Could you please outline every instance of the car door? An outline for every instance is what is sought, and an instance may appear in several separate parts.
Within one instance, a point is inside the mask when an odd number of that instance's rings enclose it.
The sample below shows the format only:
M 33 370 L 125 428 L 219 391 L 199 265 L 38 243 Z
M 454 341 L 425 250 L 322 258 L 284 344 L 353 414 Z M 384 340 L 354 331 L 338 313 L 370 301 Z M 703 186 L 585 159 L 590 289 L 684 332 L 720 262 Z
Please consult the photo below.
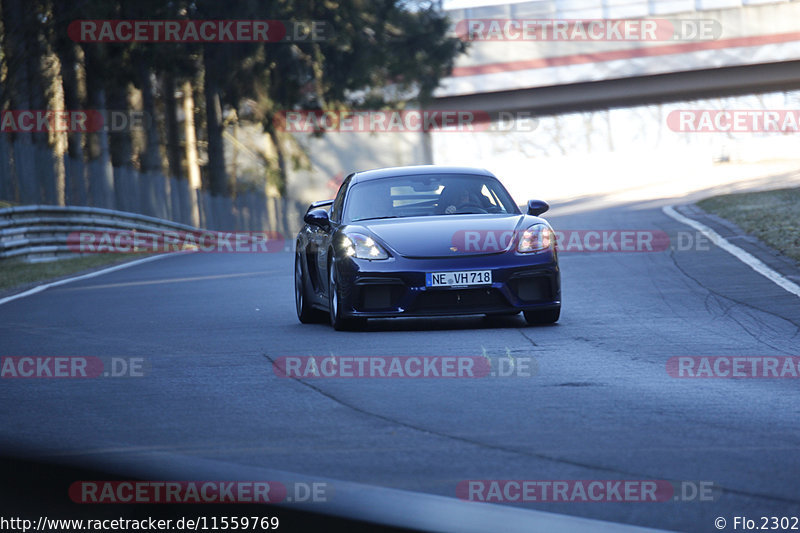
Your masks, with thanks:
M 312 224 L 306 224 L 302 231 L 302 241 L 306 270 L 310 284 L 315 294 L 319 295 L 324 293 L 324 287 L 318 267 L 319 261 L 319 246 L 322 241 L 321 228 Z

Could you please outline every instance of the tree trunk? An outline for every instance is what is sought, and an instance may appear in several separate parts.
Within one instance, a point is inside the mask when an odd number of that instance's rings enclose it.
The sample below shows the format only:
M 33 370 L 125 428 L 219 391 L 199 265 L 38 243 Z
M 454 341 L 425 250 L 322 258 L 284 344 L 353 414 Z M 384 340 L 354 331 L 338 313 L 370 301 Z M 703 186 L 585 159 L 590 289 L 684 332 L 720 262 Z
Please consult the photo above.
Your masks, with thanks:
M 216 80 L 216 55 L 211 46 L 205 45 L 203 54 L 204 68 L 204 88 L 206 108 L 206 122 L 208 142 L 208 171 L 210 190 L 213 195 L 227 195 L 231 189 L 226 173 L 224 153 L 222 115 L 219 85 Z
M 145 150 L 141 158 L 141 167 L 143 172 L 162 172 L 162 161 L 160 151 L 160 143 L 154 94 L 154 87 L 151 70 L 147 65 L 145 59 L 140 57 L 137 62 L 138 75 L 142 96 L 142 104 L 145 117 L 145 129 L 146 139 Z
M 186 81 L 182 86 L 183 98 L 184 122 L 186 159 L 189 193 L 188 197 L 189 207 L 190 224 L 196 227 L 200 227 L 200 218 L 197 193 L 201 188 L 201 179 L 198 158 L 194 114 L 194 109 L 193 90 L 190 82 Z
M 36 18 L 36 7 L 27 2 L 25 8 L 23 16 L 27 66 L 27 87 L 31 109 L 36 110 L 46 110 L 49 106 L 45 91 L 45 83 L 43 62 L 44 50 L 39 38 L 44 29 L 41 23 Z M 53 205 L 61 203 L 57 197 L 57 189 L 55 165 L 56 159 L 47 131 L 33 131 L 35 180 L 39 199 L 42 204 Z
M 166 135 L 166 147 L 169 175 L 174 178 L 183 178 L 184 174 L 181 165 L 182 158 L 177 114 L 176 83 L 174 76 L 172 72 L 167 71 L 164 77 L 164 91 Z
M 110 148 L 107 130 L 105 126 L 98 131 L 89 133 L 87 146 L 88 152 L 88 175 L 90 204 L 99 207 L 113 208 L 114 192 L 113 173 L 110 156 Z M 89 43 L 83 47 L 86 60 L 86 83 L 89 108 L 98 112 L 104 117 L 108 116 L 106 102 L 106 91 L 103 77 L 105 66 L 101 60 L 100 53 L 96 47 L 101 46 L 95 43 Z
M 281 180 L 278 185 L 278 189 L 281 196 L 280 200 L 273 205 L 281 205 L 280 222 L 280 231 L 286 239 L 291 239 L 291 230 L 288 217 L 288 208 L 290 203 L 287 197 L 287 177 L 286 158 L 284 154 L 284 149 L 280 139 L 273 126 L 269 126 L 268 131 L 271 140 L 275 147 L 277 157 L 279 173 Z M 268 199 L 264 197 L 264 202 Z
M 151 70 L 148 66 L 144 57 L 139 56 L 136 61 L 137 72 L 142 96 L 142 104 L 145 117 L 145 148 L 141 156 L 142 206 L 146 214 L 163 218 L 167 218 L 166 194 L 160 150 L 160 143 L 154 94 L 154 87 Z
M 11 109 L 18 110 L 30 109 L 27 87 L 28 71 L 28 63 L 26 59 L 25 20 L 23 14 L 22 0 L 2 0 L 4 53 L 7 68 L 6 81 L 3 96 L 10 104 Z M 14 162 L 14 173 L 8 177 L 10 183 L 6 188 L 17 191 L 17 201 L 25 204 L 38 203 L 40 199 L 37 190 L 34 167 L 35 163 L 33 134 L 29 132 L 15 132 L 11 137 L 11 146 Z
M 109 143 L 110 155 L 114 180 L 114 196 L 116 208 L 124 211 L 139 212 L 140 208 L 138 200 L 136 172 L 133 165 L 133 153 L 132 132 L 129 124 L 122 129 L 109 132 Z M 117 83 L 111 83 L 108 89 L 108 102 L 109 110 L 116 113 L 129 111 L 128 94 L 128 86 Z
M 83 134 L 78 131 L 68 131 L 67 136 L 67 152 L 64 163 L 65 169 L 65 188 L 64 199 L 66 205 L 85 205 L 87 200 L 83 142 Z M 79 83 L 77 74 L 78 62 L 75 43 L 63 35 L 56 40 L 55 44 L 60 63 L 65 108 L 72 111 L 82 109 L 79 94 Z M 54 2 L 55 16 L 57 20 L 68 20 L 71 11 L 64 2 Z
M 167 180 L 170 185 L 170 207 L 171 219 L 183 223 L 188 223 L 189 214 L 188 195 L 188 184 L 185 180 L 181 165 L 181 153 L 177 111 L 176 84 L 173 72 L 167 69 L 162 78 L 165 120 L 167 167 L 168 165 Z

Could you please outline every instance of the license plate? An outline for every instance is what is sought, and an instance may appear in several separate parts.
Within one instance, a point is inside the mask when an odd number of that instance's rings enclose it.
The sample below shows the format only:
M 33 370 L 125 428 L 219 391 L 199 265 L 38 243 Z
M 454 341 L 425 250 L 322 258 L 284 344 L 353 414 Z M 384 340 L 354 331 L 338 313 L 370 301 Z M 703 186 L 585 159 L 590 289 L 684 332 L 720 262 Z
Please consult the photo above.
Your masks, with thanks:
M 483 270 L 481 271 L 430 272 L 426 274 L 426 287 L 453 287 L 492 285 L 492 274 L 491 270 Z

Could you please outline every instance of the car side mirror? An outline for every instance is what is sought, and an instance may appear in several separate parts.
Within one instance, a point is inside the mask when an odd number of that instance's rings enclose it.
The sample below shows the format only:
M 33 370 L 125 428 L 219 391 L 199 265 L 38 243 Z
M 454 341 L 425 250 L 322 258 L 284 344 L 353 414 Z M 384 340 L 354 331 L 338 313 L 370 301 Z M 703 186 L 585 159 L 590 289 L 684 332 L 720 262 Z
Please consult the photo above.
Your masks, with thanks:
M 539 200 L 532 199 L 527 202 L 527 214 L 534 216 L 538 216 L 545 212 L 549 210 L 549 205 L 547 202 Z
M 318 208 L 317 209 L 313 209 L 307 212 L 304 217 L 304 222 L 307 224 L 316 226 L 324 229 L 329 228 L 330 222 L 327 210 Z

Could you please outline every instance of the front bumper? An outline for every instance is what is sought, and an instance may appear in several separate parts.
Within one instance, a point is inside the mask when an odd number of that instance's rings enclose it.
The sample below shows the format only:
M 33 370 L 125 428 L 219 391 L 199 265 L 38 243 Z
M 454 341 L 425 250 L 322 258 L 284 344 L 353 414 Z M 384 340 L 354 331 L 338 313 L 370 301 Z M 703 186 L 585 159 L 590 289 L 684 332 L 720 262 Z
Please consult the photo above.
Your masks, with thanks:
M 340 306 L 345 316 L 366 318 L 439 316 L 481 314 L 505 314 L 529 310 L 558 308 L 561 303 L 560 272 L 555 254 L 549 250 L 536 254 L 519 254 L 515 252 L 468 257 L 418 259 L 395 257 L 381 261 L 362 260 L 346 257 L 336 262 L 340 291 Z M 469 270 L 492 270 L 492 284 L 480 287 L 460 288 L 427 288 L 425 282 L 425 272 L 462 271 Z

